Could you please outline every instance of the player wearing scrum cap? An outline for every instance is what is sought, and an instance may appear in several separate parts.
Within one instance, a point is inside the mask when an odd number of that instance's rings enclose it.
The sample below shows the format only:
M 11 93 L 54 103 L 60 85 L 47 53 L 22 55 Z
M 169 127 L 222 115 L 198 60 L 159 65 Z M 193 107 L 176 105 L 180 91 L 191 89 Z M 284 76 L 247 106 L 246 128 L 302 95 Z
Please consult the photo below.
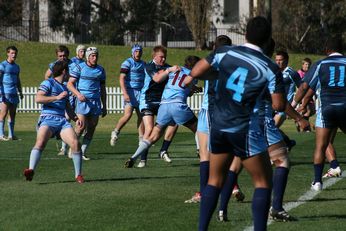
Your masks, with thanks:
M 83 123 L 75 127 L 75 132 L 79 138 L 86 128 L 86 132 L 83 138 L 81 149 L 83 154 L 83 159 L 87 160 L 91 159 L 85 155 L 87 147 L 88 147 L 92 139 L 96 127 L 98 123 L 99 115 L 106 116 L 107 112 L 105 83 L 106 75 L 104 68 L 97 64 L 98 58 L 98 49 L 95 47 L 88 47 L 86 50 L 86 61 L 74 67 L 70 72 L 70 78 L 67 85 L 69 90 L 77 97 L 76 106 L 76 113 L 78 117 Z M 78 80 L 78 87 L 74 86 Z

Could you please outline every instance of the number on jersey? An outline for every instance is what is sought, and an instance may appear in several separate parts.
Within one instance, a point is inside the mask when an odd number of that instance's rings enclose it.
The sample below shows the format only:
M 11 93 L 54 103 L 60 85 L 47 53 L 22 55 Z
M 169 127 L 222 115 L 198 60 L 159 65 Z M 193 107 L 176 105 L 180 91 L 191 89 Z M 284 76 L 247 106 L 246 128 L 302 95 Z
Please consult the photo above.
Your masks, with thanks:
M 244 68 L 240 67 L 238 67 L 231 75 L 228 79 L 226 84 L 226 88 L 230 90 L 234 91 L 233 97 L 232 97 L 234 101 L 241 102 L 244 91 L 245 91 L 244 86 L 246 78 L 247 78 L 248 70 Z

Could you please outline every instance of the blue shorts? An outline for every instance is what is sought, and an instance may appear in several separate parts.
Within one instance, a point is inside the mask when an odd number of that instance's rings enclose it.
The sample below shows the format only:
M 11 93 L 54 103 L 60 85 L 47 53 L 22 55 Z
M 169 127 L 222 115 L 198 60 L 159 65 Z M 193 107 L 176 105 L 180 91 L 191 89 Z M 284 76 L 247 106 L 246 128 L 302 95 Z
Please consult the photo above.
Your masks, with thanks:
M 159 108 L 157 117 L 156 122 L 159 126 L 163 127 L 174 124 L 183 125 L 190 121 L 191 119 L 196 118 L 194 114 L 187 104 L 185 103 L 176 102 L 172 103 L 167 103 L 161 104 Z
M 265 118 L 263 130 L 264 130 L 264 135 L 267 142 L 268 146 L 281 142 L 283 139 L 283 138 L 278 128 L 276 127 L 275 122 L 273 119 L 274 118 Z
M 102 114 L 101 103 L 100 99 L 87 99 L 87 101 L 81 103 L 77 97 L 76 104 L 76 114 L 78 114 L 88 116 L 98 116 Z
M 130 101 L 124 101 L 124 107 L 129 106 L 136 108 L 139 107 L 140 98 L 141 90 L 139 90 L 131 88 L 127 88 L 127 92 L 130 98 Z
M 41 115 L 39 118 L 39 120 L 37 125 L 37 129 L 42 126 L 48 126 L 52 133 L 53 133 L 52 137 L 56 137 L 60 138 L 60 132 L 64 129 L 68 128 L 72 128 L 72 125 L 68 122 L 64 116 L 46 115 Z
M 197 131 L 202 133 L 209 134 L 210 132 L 210 118 L 209 111 L 206 109 L 204 109 L 202 108 L 199 113 L 198 116 L 198 120 Z
M 330 105 L 322 107 L 319 108 L 317 112 L 316 121 L 315 126 L 321 128 L 330 128 L 330 129 L 339 127 L 340 128 L 344 131 L 346 127 L 346 105 L 342 104 L 343 105 Z
M 213 154 L 224 153 L 228 153 L 232 154 L 241 158 L 245 158 L 257 155 L 263 153 L 267 151 L 267 145 L 262 132 L 259 130 L 250 130 L 246 133 L 231 133 L 218 130 L 211 127 L 209 138 L 210 146 L 210 150 Z
M 0 93 L 0 103 L 8 103 L 16 105 L 19 104 L 19 99 L 18 94 L 7 94 L 1 95 Z

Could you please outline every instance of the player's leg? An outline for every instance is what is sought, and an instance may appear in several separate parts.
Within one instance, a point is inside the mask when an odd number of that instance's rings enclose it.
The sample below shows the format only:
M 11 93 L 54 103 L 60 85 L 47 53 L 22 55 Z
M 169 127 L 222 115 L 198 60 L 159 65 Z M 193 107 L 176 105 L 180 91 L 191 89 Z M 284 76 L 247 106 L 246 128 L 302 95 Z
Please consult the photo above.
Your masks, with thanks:
M 334 139 L 336 135 L 337 130 L 335 127 L 332 132 L 330 141 L 327 147 L 326 152 L 326 157 L 329 163 L 330 163 L 330 167 L 327 172 L 323 176 L 323 178 L 337 177 L 341 176 L 342 172 L 342 171 L 339 164 L 334 146 L 333 145 Z
M 81 124 L 77 124 L 75 125 L 75 129 L 74 129 L 78 139 L 82 135 L 84 131 L 87 126 L 87 122 L 86 117 L 84 114 L 77 114 L 78 120 L 82 121 L 81 122 Z
M 143 138 L 144 134 L 144 124 L 142 120 L 142 116 L 140 112 L 138 107 L 136 107 L 135 110 L 137 117 L 137 126 L 138 132 L 139 142 L 141 142 Z
M 221 191 L 220 196 L 220 204 L 217 219 L 222 222 L 227 221 L 228 221 L 227 211 L 229 201 L 233 192 L 235 185 L 236 187 L 238 175 L 242 168 L 241 158 L 235 156 L 233 159 L 229 169 L 227 173 L 227 176 L 224 184 Z M 243 195 L 242 200 L 245 199 Z M 239 193 L 239 188 L 238 191 Z
M 74 166 L 75 174 L 75 178 L 79 183 L 83 183 L 84 181 L 83 177 L 82 176 L 82 155 L 81 151 L 80 144 L 74 131 L 71 127 L 67 127 L 60 132 L 60 135 L 63 141 L 64 141 L 70 146 L 72 154 L 72 158 Z
M 134 108 L 129 104 L 126 104 L 124 108 L 124 113 L 122 117 L 119 120 L 111 134 L 110 145 L 113 146 L 114 146 L 118 139 L 118 136 L 121 130 L 127 123 L 131 118 L 133 113 Z
M 252 200 L 252 210 L 254 225 L 254 230 L 266 230 L 269 209 L 270 205 L 270 201 L 272 184 L 272 171 L 268 153 L 266 152 L 248 158 L 243 160 L 242 163 L 246 170 L 250 173 L 255 189 Z
M 5 136 L 4 131 L 4 126 L 6 117 L 8 113 L 8 103 L 2 102 L 0 104 L 0 141 L 6 141 L 9 139 Z
M 37 135 L 35 144 L 31 151 L 29 163 L 29 168 L 25 169 L 24 171 L 24 175 L 26 178 L 26 180 L 31 181 L 33 178 L 34 172 L 37 165 L 40 160 L 41 155 L 49 139 L 53 134 L 53 132 L 50 128 L 49 126 L 40 126 L 37 132 Z
M 169 125 L 166 129 L 164 137 L 164 141 L 163 142 L 159 153 L 159 157 L 165 161 L 166 162 L 171 163 L 171 158 L 170 158 L 168 150 L 171 143 L 177 131 L 179 126 L 175 124 L 176 125 Z
M 86 151 L 89 146 L 91 142 L 97 125 L 99 120 L 99 117 L 97 116 L 87 116 L 86 118 L 85 116 L 86 122 L 86 132 L 83 138 L 83 140 L 81 146 L 82 156 L 83 160 L 90 160 L 90 158 L 85 155 Z
M 316 131 L 315 137 L 316 135 L 316 140 L 314 154 L 314 161 L 313 159 L 314 165 L 314 180 L 312 184 L 312 189 L 318 191 L 322 189 L 322 175 L 324 164 L 325 156 L 325 152 L 329 143 L 332 132 L 332 129 L 328 128 L 326 128 L 316 127 Z
M 215 209 L 217 204 L 218 198 L 226 176 L 229 167 L 231 162 L 232 156 L 227 153 L 220 153 L 216 154 L 210 153 L 210 167 L 208 183 L 206 187 L 204 188 L 200 207 L 199 226 L 199 230 L 207 230 L 210 220 Z
M 14 133 L 15 120 L 16 114 L 17 104 L 13 104 L 11 102 L 8 106 L 9 115 L 8 124 L 8 139 L 12 140 L 16 140 L 17 138 Z

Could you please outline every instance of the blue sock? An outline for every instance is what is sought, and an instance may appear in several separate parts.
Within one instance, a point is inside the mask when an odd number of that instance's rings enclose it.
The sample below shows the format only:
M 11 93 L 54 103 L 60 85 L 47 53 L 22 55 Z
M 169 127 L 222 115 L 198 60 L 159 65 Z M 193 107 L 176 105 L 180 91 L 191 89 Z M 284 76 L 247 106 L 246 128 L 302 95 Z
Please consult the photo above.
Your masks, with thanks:
M 136 151 L 132 156 L 131 159 L 136 160 L 138 156 L 139 156 L 146 152 L 146 150 L 147 152 L 150 146 L 151 145 L 149 141 L 145 140 L 143 140 L 140 144 Z
M 217 204 L 218 198 L 220 191 L 220 189 L 214 186 L 208 185 L 204 189 L 203 193 L 200 206 L 199 227 L 199 231 L 203 231 L 208 230 L 208 226 L 210 222 L 212 216 Z
M 74 166 L 75 174 L 75 178 L 79 175 L 83 175 L 81 174 L 82 166 L 82 153 L 80 152 L 75 152 L 77 153 L 72 153 L 72 158 Z
M 30 169 L 34 170 L 40 159 L 42 151 L 38 149 L 34 148 L 33 148 L 30 155 L 29 169 Z
M 340 166 L 339 165 L 339 164 L 337 160 L 335 159 L 336 160 L 332 160 L 330 163 L 330 167 L 334 169 Z
M 254 231 L 265 231 L 267 226 L 268 214 L 270 205 L 271 189 L 269 188 L 255 188 L 252 201 L 252 213 L 254 225 Z
M 171 141 L 165 140 L 164 140 L 162 144 L 160 152 L 163 151 L 167 151 L 171 143 Z
M 208 161 L 203 161 L 201 162 L 200 163 L 200 193 L 202 193 L 208 182 L 209 176 L 209 170 L 210 162 Z
M 14 137 L 14 128 L 15 122 L 13 121 L 8 121 L 8 137 Z
M 89 139 L 85 137 L 84 136 L 81 147 L 82 155 L 85 155 L 85 153 L 87 149 L 91 142 L 91 139 Z
M 141 154 L 141 160 L 142 160 L 146 161 L 147 159 L 148 154 L 148 150 L 145 151 L 145 152 Z
M 0 136 L 4 136 L 4 121 L 0 121 Z
M 274 172 L 273 181 L 273 196 L 272 207 L 277 211 L 282 211 L 283 209 L 282 205 L 283 201 L 284 194 L 287 183 L 288 177 L 289 169 L 284 167 L 276 167 Z
M 227 216 L 227 211 L 228 203 L 232 194 L 233 189 L 235 184 L 237 180 L 237 175 L 236 173 L 232 171 L 228 171 L 227 177 L 223 187 L 221 191 L 220 206 L 219 208 L 220 212 L 222 210 Z
M 314 182 L 321 182 L 322 184 L 322 175 L 324 166 L 323 162 L 322 164 L 314 164 Z

